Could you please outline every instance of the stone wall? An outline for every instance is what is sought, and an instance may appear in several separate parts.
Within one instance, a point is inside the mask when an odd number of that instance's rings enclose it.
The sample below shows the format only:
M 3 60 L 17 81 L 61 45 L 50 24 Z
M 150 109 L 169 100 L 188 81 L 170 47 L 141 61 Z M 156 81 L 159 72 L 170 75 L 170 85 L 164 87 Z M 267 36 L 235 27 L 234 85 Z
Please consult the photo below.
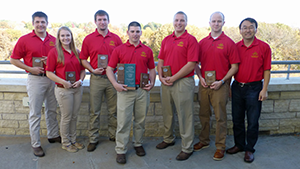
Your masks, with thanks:
M 262 112 L 260 120 L 260 132 L 266 134 L 287 134 L 300 132 L 300 79 L 298 78 L 287 80 L 281 79 L 272 79 L 269 88 L 269 99 L 263 102 Z M 29 131 L 28 118 L 29 108 L 26 104 L 27 93 L 26 92 L 26 79 L 14 79 L 2 78 L 0 81 L 0 135 L 29 135 Z M 149 109 L 146 120 L 146 127 L 145 136 L 163 136 L 163 121 L 162 114 L 159 91 L 159 87 L 155 87 L 151 92 Z M 89 83 L 87 79 L 84 84 L 84 93 L 80 111 L 78 118 L 77 129 L 78 136 L 87 136 L 87 131 L 89 123 Z M 103 136 L 107 136 L 107 121 L 106 104 L 103 103 L 100 121 L 100 134 Z M 195 95 L 194 99 L 195 103 L 195 110 L 194 114 L 195 124 L 195 133 L 198 137 L 201 127 L 198 115 L 199 109 L 199 105 L 197 101 L 197 87 L 195 87 Z M 228 134 L 232 136 L 231 105 L 230 100 L 227 105 L 228 121 Z M 47 131 L 45 122 L 44 109 L 42 110 L 41 133 L 42 136 L 46 136 Z M 211 133 L 215 134 L 215 123 L 214 116 L 212 116 L 212 128 Z M 176 121 L 176 135 L 178 135 L 178 124 Z M 60 114 L 59 107 L 56 111 Z

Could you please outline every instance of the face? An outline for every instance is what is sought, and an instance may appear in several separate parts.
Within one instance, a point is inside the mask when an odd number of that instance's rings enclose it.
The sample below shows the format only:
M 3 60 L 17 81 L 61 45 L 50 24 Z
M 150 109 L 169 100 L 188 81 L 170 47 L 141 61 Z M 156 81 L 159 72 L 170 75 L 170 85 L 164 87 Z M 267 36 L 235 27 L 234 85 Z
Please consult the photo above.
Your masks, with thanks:
M 48 23 L 44 17 L 35 17 L 33 22 L 32 24 L 34 28 L 34 30 L 38 33 L 45 33 L 47 28 Z
M 106 15 L 101 16 L 97 15 L 96 18 L 95 25 L 96 23 L 97 29 L 98 29 L 102 31 L 104 31 L 108 29 L 109 20 L 108 19 Z
M 129 37 L 129 42 L 133 44 L 135 44 L 139 43 L 140 39 L 140 37 L 142 34 L 141 28 L 138 26 L 130 26 L 128 31 L 127 32 L 127 33 Z
M 180 14 L 176 14 L 174 17 L 173 25 L 175 30 L 175 32 L 179 33 L 183 33 L 185 30 L 186 25 L 187 27 L 187 22 L 185 16 L 186 15 Z
M 225 22 L 224 23 L 223 18 L 221 14 L 220 13 L 216 13 L 212 15 L 209 23 L 211 28 L 212 32 L 217 33 L 221 32 L 222 30 L 222 28 Z
M 67 30 L 62 29 L 60 30 L 59 39 L 62 44 L 62 46 L 69 46 L 71 42 L 72 38 L 72 37 L 71 33 Z
M 244 21 L 241 25 L 240 34 L 242 35 L 243 39 L 249 40 L 253 39 L 257 31 L 255 23 L 252 23 L 246 20 L 247 21 Z

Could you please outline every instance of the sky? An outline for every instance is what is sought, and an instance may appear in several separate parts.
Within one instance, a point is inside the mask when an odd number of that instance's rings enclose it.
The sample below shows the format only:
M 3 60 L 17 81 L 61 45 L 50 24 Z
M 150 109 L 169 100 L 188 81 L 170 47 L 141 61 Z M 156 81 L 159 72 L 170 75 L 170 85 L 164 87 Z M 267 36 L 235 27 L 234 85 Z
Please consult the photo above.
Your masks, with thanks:
M 150 22 L 154 22 L 163 24 L 172 23 L 173 17 L 176 12 L 181 11 L 185 12 L 188 17 L 188 24 L 200 27 L 209 27 L 209 18 L 212 13 L 216 11 L 221 11 L 225 16 L 225 26 L 232 26 L 237 27 L 242 20 L 247 17 L 251 17 L 255 19 L 259 22 L 274 23 L 282 23 L 294 27 L 300 28 L 299 9 L 299 4 L 298 0 L 249 0 L 245 1 L 241 0 L 163 0 L 83 0 L 53 0 L 49 1 L 35 0 L 1 0 L 0 20 L 25 21 L 31 21 L 31 16 L 35 11 L 44 11 L 48 16 L 49 23 L 64 23 L 70 21 L 79 23 L 90 22 L 94 22 L 94 15 L 97 10 L 102 9 L 108 12 L 110 19 L 110 23 L 115 26 L 119 26 L 122 24 L 128 25 L 132 21 L 137 21 L 144 25 Z

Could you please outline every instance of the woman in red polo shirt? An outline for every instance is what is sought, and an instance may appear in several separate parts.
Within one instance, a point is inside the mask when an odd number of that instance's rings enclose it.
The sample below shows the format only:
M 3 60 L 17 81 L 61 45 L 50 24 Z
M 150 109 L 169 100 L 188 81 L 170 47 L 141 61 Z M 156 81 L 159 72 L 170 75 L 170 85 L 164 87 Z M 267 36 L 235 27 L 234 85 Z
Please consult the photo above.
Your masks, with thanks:
M 56 47 L 49 51 L 46 68 L 46 75 L 52 80 L 56 83 L 55 91 L 55 95 L 59 105 L 61 112 L 61 124 L 60 129 L 62 140 L 62 148 L 69 152 L 76 152 L 80 149 L 84 149 L 84 145 L 76 142 L 76 130 L 77 116 L 79 111 L 82 98 L 83 89 L 82 82 L 85 77 L 85 70 L 80 61 L 79 56 L 79 52 L 76 48 L 74 42 L 73 36 L 71 31 L 68 27 L 62 26 L 58 31 L 56 42 Z

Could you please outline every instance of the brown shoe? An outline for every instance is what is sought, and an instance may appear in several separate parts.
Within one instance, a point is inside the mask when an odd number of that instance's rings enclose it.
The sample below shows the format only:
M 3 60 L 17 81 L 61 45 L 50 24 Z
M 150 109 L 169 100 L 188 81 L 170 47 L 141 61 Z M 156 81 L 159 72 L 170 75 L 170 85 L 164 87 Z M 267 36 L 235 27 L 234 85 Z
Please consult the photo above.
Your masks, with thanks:
M 139 156 L 145 156 L 146 154 L 144 149 L 143 146 L 138 146 L 140 147 L 134 147 L 135 151 L 136 149 L 136 154 Z
M 58 137 L 49 139 L 48 137 L 49 144 L 50 143 L 55 143 L 56 142 L 61 143 L 61 137 L 59 135 Z
M 209 147 L 209 144 L 206 145 L 200 142 L 199 142 L 195 144 L 194 147 L 194 151 L 200 151 L 201 150 Z
M 124 154 L 118 154 L 117 153 L 116 162 L 120 164 L 125 164 L 126 162 L 126 155 Z
M 236 146 L 234 146 L 232 147 L 227 150 L 226 149 L 226 153 L 231 154 L 235 154 L 239 152 L 240 152 L 244 151 L 242 150 Z
M 189 153 L 184 153 L 186 152 L 181 151 L 176 158 L 176 160 L 181 161 L 186 160 L 191 156 L 193 152 Z
M 115 138 L 109 138 L 109 141 L 115 142 Z
M 98 145 L 99 142 L 95 142 L 97 143 L 89 143 L 87 147 L 87 151 L 90 152 L 94 151 L 95 150 L 97 145 Z
M 164 149 L 170 146 L 173 146 L 175 143 L 175 141 L 171 142 L 172 143 L 167 143 L 163 141 L 157 145 L 156 148 L 159 149 Z
M 213 159 L 219 161 L 223 159 L 224 158 L 225 150 L 223 150 L 217 149 L 214 155 Z
M 252 152 L 248 151 L 246 151 L 245 154 L 244 161 L 250 163 L 252 163 L 254 160 L 254 156 Z
M 45 154 L 41 146 L 39 147 L 32 147 L 33 151 L 33 154 L 38 157 L 43 157 Z

